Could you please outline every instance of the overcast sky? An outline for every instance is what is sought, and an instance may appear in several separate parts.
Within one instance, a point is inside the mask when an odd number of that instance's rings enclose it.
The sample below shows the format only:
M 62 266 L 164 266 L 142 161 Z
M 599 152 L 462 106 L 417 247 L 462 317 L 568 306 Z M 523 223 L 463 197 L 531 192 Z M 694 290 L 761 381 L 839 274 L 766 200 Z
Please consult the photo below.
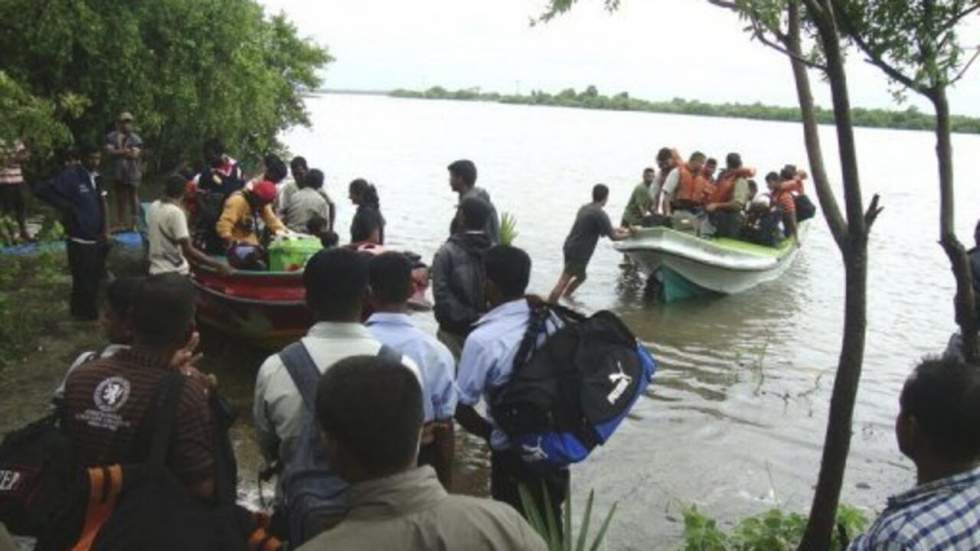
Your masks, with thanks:
M 602 0 L 580 0 L 576 9 L 546 25 L 529 26 L 529 18 L 540 13 L 544 0 L 262 0 L 270 12 L 285 11 L 304 34 L 327 46 L 338 61 L 330 65 L 325 77 L 328 88 L 361 89 L 425 88 L 436 85 L 454 88 L 477 86 L 499 92 L 542 90 L 553 92 L 595 84 L 603 94 L 625 91 L 636 97 L 658 100 L 680 97 L 717 102 L 729 101 L 795 105 L 795 91 L 787 59 L 750 39 L 735 16 L 702 0 L 622 0 L 622 9 L 611 15 L 601 9 Z M 895 106 L 885 77 L 853 55 L 848 68 L 854 106 L 891 107 Z M 951 94 L 953 112 L 980 116 L 980 65 Z M 964 45 L 980 44 L 980 19 L 975 16 L 964 34 Z M 830 106 L 825 87 L 816 81 L 819 103 Z

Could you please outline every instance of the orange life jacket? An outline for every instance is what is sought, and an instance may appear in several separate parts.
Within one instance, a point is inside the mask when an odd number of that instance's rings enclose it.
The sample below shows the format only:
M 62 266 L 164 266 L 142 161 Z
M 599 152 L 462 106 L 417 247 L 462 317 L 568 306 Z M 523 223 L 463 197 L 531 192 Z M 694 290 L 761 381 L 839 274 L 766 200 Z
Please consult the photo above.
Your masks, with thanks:
M 691 202 L 699 204 L 703 203 L 705 198 L 704 194 L 705 184 L 708 182 L 700 172 L 696 174 L 692 172 L 686 163 L 680 163 L 676 166 L 679 172 L 679 179 L 677 191 L 675 197 L 675 201 L 680 202 Z
M 718 180 L 713 191 L 708 198 L 708 203 L 727 203 L 731 201 L 735 185 L 740 178 L 746 178 L 754 176 L 755 170 L 748 168 L 741 168 L 724 172 Z

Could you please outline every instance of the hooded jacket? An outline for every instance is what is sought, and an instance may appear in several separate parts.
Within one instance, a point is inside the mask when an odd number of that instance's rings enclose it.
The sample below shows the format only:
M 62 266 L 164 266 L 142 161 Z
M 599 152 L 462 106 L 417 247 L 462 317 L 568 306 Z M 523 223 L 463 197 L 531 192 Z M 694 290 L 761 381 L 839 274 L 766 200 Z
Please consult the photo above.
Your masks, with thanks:
M 432 266 L 433 290 L 435 305 L 434 309 L 435 315 L 441 329 L 450 333 L 464 336 L 468 334 L 472 326 L 486 310 L 484 291 L 485 274 L 483 266 L 483 255 L 492 245 L 490 238 L 483 232 L 467 232 L 453 235 L 436 253 Z

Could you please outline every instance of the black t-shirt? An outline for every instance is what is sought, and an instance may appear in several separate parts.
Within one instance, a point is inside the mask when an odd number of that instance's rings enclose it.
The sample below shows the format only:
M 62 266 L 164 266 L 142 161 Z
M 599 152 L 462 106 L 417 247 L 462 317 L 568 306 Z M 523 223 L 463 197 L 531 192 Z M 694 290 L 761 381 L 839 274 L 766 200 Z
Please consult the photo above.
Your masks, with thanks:
M 385 221 L 378 208 L 366 205 L 361 205 L 357 209 L 353 218 L 350 230 L 351 234 L 351 242 L 356 243 L 368 240 L 377 228 L 379 237 L 379 244 L 384 244 L 384 231 Z
M 608 216 L 599 204 L 589 203 L 579 210 L 574 224 L 564 244 L 564 254 L 566 259 L 588 262 L 593 254 L 599 238 L 603 236 L 612 238 L 614 229 Z

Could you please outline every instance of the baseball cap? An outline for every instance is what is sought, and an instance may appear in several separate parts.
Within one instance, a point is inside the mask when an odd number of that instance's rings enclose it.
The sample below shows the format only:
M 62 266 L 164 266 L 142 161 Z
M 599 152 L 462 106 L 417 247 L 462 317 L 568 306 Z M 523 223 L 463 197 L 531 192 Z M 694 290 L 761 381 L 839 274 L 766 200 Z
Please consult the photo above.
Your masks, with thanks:
M 274 183 L 267 180 L 263 180 L 256 183 L 252 188 L 252 192 L 256 197 L 256 198 L 265 203 L 270 203 L 275 200 L 277 193 L 277 189 Z

